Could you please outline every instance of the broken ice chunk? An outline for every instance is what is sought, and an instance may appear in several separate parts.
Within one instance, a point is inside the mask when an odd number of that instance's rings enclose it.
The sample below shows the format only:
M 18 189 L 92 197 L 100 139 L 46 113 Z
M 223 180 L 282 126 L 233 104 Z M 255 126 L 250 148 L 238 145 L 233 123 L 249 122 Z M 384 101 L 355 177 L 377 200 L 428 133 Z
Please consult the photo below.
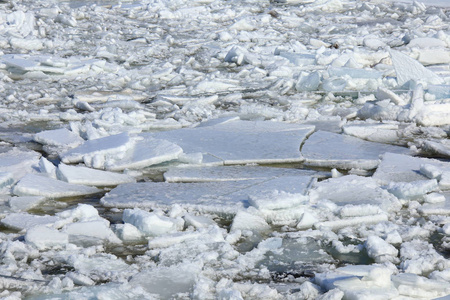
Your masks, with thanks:
M 36 206 L 45 200 L 45 197 L 33 196 L 25 196 L 23 197 L 11 197 L 9 200 L 9 205 L 13 211 L 19 212 L 28 210 Z
M 44 157 L 41 157 L 40 161 L 39 162 L 39 167 L 40 173 L 45 174 L 50 177 L 56 179 L 56 169 L 55 165 Z
M 392 182 L 387 186 L 387 190 L 398 198 L 401 199 L 406 199 L 410 200 L 415 199 L 422 199 L 428 193 L 438 190 L 438 183 L 436 179 L 430 180 L 422 180 L 409 182 L 403 183 L 405 182 Z
M 373 123 L 353 123 L 351 124 L 347 124 L 343 126 L 343 131 L 345 134 L 360 138 L 366 140 L 379 143 L 393 143 L 398 142 L 399 138 L 398 128 L 399 130 L 398 124 Z
M 376 168 L 380 161 L 379 156 L 387 152 L 408 154 L 410 150 L 401 147 L 365 141 L 354 137 L 323 131 L 317 131 L 310 136 L 305 142 L 301 150 L 302 154 L 306 160 L 306 165 L 327 167 L 331 168 L 348 169 L 354 168 L 367 170 Z
M 265 219 L 260 216 L 244 211 L 239 211 L 235 216 L 231 225 L 230 232 L 233 232 L 239 230 L 250 230 L 260 232 L 266 231 L 270 229 L 270 227 L 265 220 Z
M 400 274 L 392 276 L 392 281 L 399 292 L 402 296 L 418 298 L 418 297 L 433 298 L 449 295 L 450 291 L 450 284 L 444 281 L 429 279 L 425 277 L 414 274 L 408 273 L 400 273 Z
M 13 183 L 14 183 L 14 181 L 13 174 L 8 172 L 0 172 L 0 189 L 9 185 Z
M 39 225 L 33 227 L 28 230 L 25 236 L 25 243 L 32 245 L 40 250 L 43 250 L 55 247 L 63 247 L 69 243 L 69 238 L 68 234 L 59 231 L 55 229 L 49 228 L 43 225 Z
M 49 198 L 59 198 L 66 197 L 79 196 L 93 194 L 101 192 L 102 191 L 96 188 L 79 185 L 71 184 L 43 176 L 32 174 L 26 174 L 16 185 L 13 189 L 13 193 L 18 196 L 43 196 Z
M 345 67 L 331 67 L 327 70 L 331 77 L 332 76 L 339 77 L 348 76 L 352 78 L 378 79 L 382 77 L 383 73 L 382 72 L 371 69 L 360 69 Z
M 132 209 L 128 209 L 124 210 L 123 217 L 123 222 L 129 223 L 133 225 L 137 228 L 144 234 L 148 236 L 156 236 L 161 235 L 172 232 L 175 232 L 182 229 L 184 225 L 184 221 L 181 219 L 176 219 L 170 218 L 163 216 L 158 215 L 155 213 L 150 213 L 137 208 Z
M 69 235 L 69 239 L 72 240 L 70 236 L 76 236 L 77 242 L 81 241 L 83 237 L 93 238 L 107 241 L 111 243 L 121 243 L 120 239 L 116 236 L 110 228 L 108 224 L 110 222 L 105 222 L 105 220 L 100 219 L 98 220 L 77 222 L 66 225 L 66 227 L 62 230 Z
M 403 86 L 406 83 L 411 80 L 418 82 L 422 82 L 434 84 L 443 84 L 444 80 L 433 72 L 427 69 L 421 64 L 417 61 L 403 53 L 393 50 L 389 50 L 392 60 L 397 76 L 397 82 L 399 86 Z
M 318 222 L 314 224 L 314 228 L 320 230 L 324 229 L 337 230 L 346 227 L 360 226 L 362 224 L 376 224 L 382 222 L 388 221 L 388 215 L 384 213 L 381 214 L 371 215 L 369 219 L 367 216 L 359 217 L 354 217 L 336 220 L 324 221 Z
M 85 141 L 80 137 L 80 136 L 65 128 L 60 129 L 43 131 L 38 133 L 33 136 L 35 141 L 44 145 L 55 146 L 63 148 L 63 147 L 68 148 L 73 148 L 79 145 Z
M 387 212 L 390 211 L 399 209 L 401 205 L 396 198 L 380 187 L 378 185 L 376 181 L 369 177 L 362 177 L 354 175 L 348 175 L 330 179 L 316 183 L 309 193 L 312 202 L 316 202 L 322 199 L 326 199 L 338 205 L 344 207 L 348 205 L 352 205 L 354 210 L 358 210 L 357 206 L 360 206 L 361 213 L 354 212 L 353 216 L 363 215 L 362 212 L 376 214 L 380 212 L 372 209 L 367 210 L 366 205 L 371 205 Z
M 106 162 L 105 165 L 106 169 L 113 171 L 121 171 L 125 169 L 133 169 L 142 168 L 153 165 L 172 160 L 176 160 L 183 152 L 182 148 L 175 144 L 166 140 L 149 137 L 146 137 L 137 141 L 134 146 L 129 148 L 120 159 L 112 159 Z
M 375 260 L 375 262 L 380 263 L 388 261 L 392 262 L 397 255 L 398 255 L 398 251 L 395 247 L 388 243 L 384 240 L 377 236 L 372 235 L 368 237 L 365 243 L 365 246 L 367 250 L 368 256 Z
M 134 178 L 128 175 L 115 173 L 106 171 L 96 170 L 80 166 L 71 166 L 60 163 L 56 172 L 58 179 L 59 179 L 72 184 L 76 184 L 94 186 L 116 186 L 123 183 L 135 182 Z
M 433 165 L 444 170 L 450 170 L 450 164 L 436 160 L 399 154 L 391 153 L 387 153 L 382 156 L 382 160 L 373 176 L 380 184 L 388 185 L 391 182 L 408 182 L 427 179 L 427 177 L 421 174 L 421 166 L 425 164 L 428 165 Z
M 41 154 L 33 151 L 22 151 L 16 148 L 4 153 L 0 153 L 0 168 L 1 172 L 6 172 L 11 173 L 15 181 L 19 180 L 20 178 L 33 171 L 33 168 L 38 165 Z
M 65 152 L 60 155 L 62 162 L 69 164 L 70 163 L 78 163 L 83 162 L 83 160 L 90 162 L 96 155 L 104 156 L 115 156 L 122 157 L 125 152 L 134 145 L 134 140 L 131 139 L 126 132 L 120 134 L 109 136 L 102 138 L 87 141 L 77 147 Z
M 5 217 L 0 222 L 7 227 L 17 230 L 27 230 L 35 226 L 40 225 L 51 225 L 60 220 L 59 217 L 46 215 L 44 216 L 28 214 L 29 213 L 12 213 Z

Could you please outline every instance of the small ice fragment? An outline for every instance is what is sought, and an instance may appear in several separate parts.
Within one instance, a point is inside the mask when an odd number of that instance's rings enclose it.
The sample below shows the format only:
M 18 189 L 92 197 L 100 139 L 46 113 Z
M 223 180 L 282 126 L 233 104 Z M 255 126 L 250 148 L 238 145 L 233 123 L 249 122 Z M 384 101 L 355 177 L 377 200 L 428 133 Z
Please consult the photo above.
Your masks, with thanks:
M 155 213 L 150 213 L 140 209 L 137 208 L 133 209 L 128 209 L 124 210 L 123 217 L 123 222 L 129 223 L 133 225 L 146 235 L 151 236 L 156 236 L 178 231 L 183 228 L 185 222 L 181 219 L 174 219 L 163 216 L 160 216 Z
M 29 50 L 40 50 L 44 48 L 44 44 L 41 40 L 37 39 L 29 39 L 12 37 L 10 40 L 11 47 L 20 49 Z
M 202 234 L 200 232 L 196 231 L 193 231 L 189 232 L 177 232 L 156 237 L 149 240 L 148 245 L 149 248 L 163 248 L 171 246 L 175 244 L 181 243 L 188 240 L 192 240 L 201 238 Z
M 368 237 L 365 243 L 365 247 L 367 250 L 368 256 L 375 260 L 375 262 L 381 263 L 388 261 L 392 261 L 393 257 L 397 257 L 399 251 L 395 247 L 388 243 L 384 240 L 377 236 L 372 236 Z
M 91 286 L 95 284 L 95 282 L 90 278 L 85 275 L 81 274 L 77 272 L 68 272 L 67 274 L 66 272 L 66 277 L 72 280 L 74 284 L 84 286 Z
M 44 157 L 41 157 L 40 161 L 39 162 L 39 169 L 42 174 L 45 174 L 50 177 L 55 179 L 57 178 L 56 173 L 56 168 L 54 164 L 49 161 Z
M 92 169 L 80 166 L 71 166 L 61 163 L 58 167 L 56 173 L 59 179 L 72 184 L 77 184 L 93 186 L 116 186 L 124 183 L 135 182 L 134 178 L 128 175 L 105 171 L 97 170 Z
M 261 217 L 257 215 L 241 210 L 235 216 L 231 225 L 230 232 L 238 230 L 250 230 L 260 232 L 266 231 L 270 229 L 270 227 L 265 220 Z
M 410 182 L 404 183 L 406 182 L 392 182 L 387 186 L 387 190 L 398 198 L 401 199 L 415 199 L 424 197 L 428 193 L 438 190 L 438 183 L 436 179 L 430 180 L 422 180 Z
M 388 99 L 392 102 L 397 105 L 406 105 L 405 100 L 390 90 L 387 89 L 383 87 L 379 87 L 377 90 L 376 97 L 377 100 L 383 100 Z
M 114 231 L 115 233 L 122 241 L 127 242 L 134 242 L 142 240 L 144 237 L 142 233 L 133 225 L 128 223 L 124 223 L 126 224 L 116 224 L 115 227 Z
M 303 230 L 311 228 L 315 223 L 319 222 L 319 219 L 314 216 L 313 214 L 306 211 L 305 211 L 299 221 L 296 226 L 297 229 Z
M 442 170 L 442 169 L 435 165 L 431 164 L 422 164 L 420 167 L 420 173 L 426 176 L 431 179 L 438 178 L 440 177 L 443 171 Z
M 434 193 L 432 193 L 425 195 L 424 200 L 425 202 L 430 203 L 438 203 L 445 202 L 446 199 L 444 195 L 443 194 L 432 192 Z
M 59 231 L 55 229 L 49 228 L 43 225 L 39 225 L 33 227 L 28 230 L 25 236 L 25 243 L 32 245 L 40 250 L 43 250 L 55 247 L 63 247 L 69 243 L 69 238 L 68 234 Z
M 443 79 L 433 72 L 427 69 L 421 64 L 417 61 L 410 57 L 400 52 L 393 50 L 389 50 L 392 60 L 397 76 L 397 82 L 399 86 L 402 86 L 406 83 L 411 80 L 418 82 L 425 82 L 433 84 L 442 84 L 444 83 Z
M 53 179 L 48 177 L 32 174 L 28 174 L 19 181 L 13 189 L 13 193 L 18 196 L 42 196 L 50 198 L 59 198 L 66 197 L 79 196 L 93 194 L 101 192 L 102 191 L 96 188 L 79 185 L 70 184 L 65 182 Z
M 72 223 L 67 225 L 63 230 L 70 236 L 82 236 L 91 237 L 107 241 L 111 243 L 121 243 L 120 239 L 118 238 L 110 228 L 105 221 L 100 219 L 100 220 L 89 221 Z
M 450 171 L 444 171 L 440 177 L 439 182 L 439 188 L 443 190 L 449 190 L 450 188 Z
M 192 226 L 196 228 L 204 228 L 212 225 L 216 225 L 216 223 L 211 219 L 207 217 L 203 216 L 197 216 L 190 214 L 185 214 L 183 218 L 184 218 L 186 226 Z
M 309 74 L 307 73 L 302 73 L 298 81 L 297 82 L 295 87 L 297 91 L 314 91 L 318 89 L 320 82 L 320 74 L 317 72 L 313 72 Z

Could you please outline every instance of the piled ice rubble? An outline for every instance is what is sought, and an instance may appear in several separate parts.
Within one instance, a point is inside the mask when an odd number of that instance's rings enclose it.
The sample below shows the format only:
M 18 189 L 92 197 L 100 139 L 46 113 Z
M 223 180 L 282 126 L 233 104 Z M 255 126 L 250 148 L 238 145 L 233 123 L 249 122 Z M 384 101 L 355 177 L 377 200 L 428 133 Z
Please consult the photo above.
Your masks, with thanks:
M 400 2 L 337 0 L 233 1 L 78 1 L 0 1 L 0 298 L 60 299 L 79 298 L 128 299 L 440 299 L 450 296 L 450 161 L 450 68 L 450 35 L 448 3 L 440 0 Z

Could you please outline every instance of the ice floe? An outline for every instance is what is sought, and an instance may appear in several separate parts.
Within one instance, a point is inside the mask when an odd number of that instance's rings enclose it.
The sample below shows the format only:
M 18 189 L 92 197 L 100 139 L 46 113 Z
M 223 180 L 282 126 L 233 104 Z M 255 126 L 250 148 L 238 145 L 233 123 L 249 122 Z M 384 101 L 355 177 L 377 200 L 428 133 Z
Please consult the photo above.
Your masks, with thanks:
M 407 154 L 409 150 L 405 148 L 389 145 L 364 141 L 360 139 L 348 136 L 322 131 L 318 131 L 311 135 L 305 142 L 301 149 L 301 152 L 307 165 L 344 169 L 375 169 L 380 162 L 379 156 L 387 152 Z

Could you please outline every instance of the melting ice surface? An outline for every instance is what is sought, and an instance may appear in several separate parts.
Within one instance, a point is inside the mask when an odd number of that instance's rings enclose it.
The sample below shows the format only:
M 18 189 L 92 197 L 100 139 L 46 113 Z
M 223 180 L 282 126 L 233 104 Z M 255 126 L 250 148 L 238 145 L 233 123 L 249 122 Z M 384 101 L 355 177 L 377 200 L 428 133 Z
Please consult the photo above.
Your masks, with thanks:
M 199 0 L 153 1 L 109 1 L 0 0 L 0 299 L 449 299 L 450 289 L 450 12 L 447 0 L 405 1 L 308 0 L 242 1 Z

